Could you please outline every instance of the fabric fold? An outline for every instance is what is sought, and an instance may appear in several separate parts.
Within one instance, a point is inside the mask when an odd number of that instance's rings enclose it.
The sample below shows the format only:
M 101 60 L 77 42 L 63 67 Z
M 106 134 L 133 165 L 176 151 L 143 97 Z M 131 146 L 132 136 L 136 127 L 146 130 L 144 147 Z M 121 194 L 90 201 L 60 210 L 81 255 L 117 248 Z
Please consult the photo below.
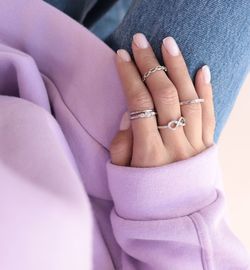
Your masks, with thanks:
M 9 270 L 29 270 L 34 269 L 43 270 L 91 269 L 92 262 L 89 258 L 93 255 L 92 246 L 92 214 L 89 199 L 83 187 L 75 161 L 67 142 L 56 120 L 44 109 L 30 102 L 20 98 L 7 96 L 0 96 L 0 231 L 0 269 Z
M 216 145 L 189 159 L 154 168 L 131 168 L 112 165 L 109 153 L 109 145 L 119 129 L 120 120 L 126 108 L 126 103 L 115 62 L 115 52 L 84 27 L 50 5 L 40 0 L 13 0 L 0 2 L 0 127 L 0 183 L 0 269 L 9 270 L 62 270 L 71 269 L 75 270 L 90 269 L 90 265 L 93 261 L 93 269 L 111 270 L 166 269 L 184 270 L 225 269 L 245 269 L 248 262 L 243 246 L 235 237 L 224 221 L 223 194 L 217 190 L 216 183 L 219 178 Z M 89 223 L 94 216 L 94 225 Z
M 111 163 L 110 158 L 106 164 L 110 191 L 115 204 L 115 208 L 118 214 L 124 218 L 144 220 L 170 218 L 187 215 L 192 213 L 210 204 L 216 199 L 217 195 L 215 191 L 215 186 L 219 180 L 217 176 L 219 168 L 218 159 L 218 146 L 215 144 L 202 152 L 188 159 L 175 162 L 167 165 L 149 168 L 140 168 L 120 166 Z

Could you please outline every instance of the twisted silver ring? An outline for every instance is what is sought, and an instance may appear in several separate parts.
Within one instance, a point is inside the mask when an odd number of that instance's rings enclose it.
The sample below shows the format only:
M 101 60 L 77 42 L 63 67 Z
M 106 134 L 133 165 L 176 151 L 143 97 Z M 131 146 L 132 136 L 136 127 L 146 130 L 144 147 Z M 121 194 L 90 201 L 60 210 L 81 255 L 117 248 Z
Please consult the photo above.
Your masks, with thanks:
M 142 80 L 144 83 L 146 79 L 147 78 L 153 73 L 157 71 L 161 71 L 162 70 L 166 72 L 167 72 L 167 68 L 164 66 L 159 65 L 157 66 L 153 68 L 152 68 L 143 75 Z

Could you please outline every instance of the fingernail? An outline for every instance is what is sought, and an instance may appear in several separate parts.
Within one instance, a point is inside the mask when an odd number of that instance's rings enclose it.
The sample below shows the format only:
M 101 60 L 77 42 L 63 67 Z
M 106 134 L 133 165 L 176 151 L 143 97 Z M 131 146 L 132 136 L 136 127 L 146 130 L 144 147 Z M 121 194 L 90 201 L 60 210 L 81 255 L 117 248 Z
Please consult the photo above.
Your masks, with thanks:
M 129 54 L 126 50 L 122 49 L 118 49 L 120 50 L 117 50 L 117 53 L 122 60 L 126 62 L 130 62 L 131 60 L 131 58 Z
M 208 65 L 204 65 L 202 68 L 203 75 L 205 83 L 208 84 L 211 82 L 211 76 L 210 67 L 209 69 Z
M 120 130 L 125 130 L 129 128 L 130 126 L 130 120 L 128 112 L 126 111 L 123 115 L 123 116 L 120 123 Z
M 166 49 L 170 55 L 174 56 L 178 56 L 180 52 L 179 48 L 174 38 L 169 36 L 170 37 L 166 37 L 163 41 L 163 44 Z
M 141 48 L 143 49 L 148 48 L 149 44 L 145 35 L 141 33 L 138 33 L 133 36 L 133 40 L 137 47 Z

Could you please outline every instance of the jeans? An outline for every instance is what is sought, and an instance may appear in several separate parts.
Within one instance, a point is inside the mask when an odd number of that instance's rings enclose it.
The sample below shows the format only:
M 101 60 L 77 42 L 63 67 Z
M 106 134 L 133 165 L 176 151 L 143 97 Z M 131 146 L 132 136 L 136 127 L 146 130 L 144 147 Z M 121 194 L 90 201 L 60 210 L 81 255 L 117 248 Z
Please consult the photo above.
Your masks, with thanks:
M 118 0 L 108 0 L 110 1 L 102 0 L 73 0 L 75 1 L 69 0 L 43 0 L 54 6 L 73 18 L 74 19 L 83 24 L 88 28 L 89 28 L 94 25 L 99 18 L 109 9 Z
M 229 1 L 221 0 L 153 0 L 134 0 L 130 6 L 125 16 L 122 21 L 112 33 L 107 37 L 103 39 L 112 49 L 116 50 L 120 48 L 124 48 L 131 52 L 131 43 L 133 34 L 137 32 L 143 32 L 147 37 L 153 48 L 160 63 L 163 64 L 160 48 L 162 39 L 167 36 L 173 36 L 176 40 L 183 54 L 187 64 L 191 78 L 193 79 L 198 69 L 205 64 L 209 65 L 212 75 L 213 94 L 216 122 L 214 140 L 217 144 L 221 133 L 229 117 L 243 83 L 249 71 L 250 63 L 250 0 Z
M 109 34 L 110 35 L 115 29 L 120 22 L 121 22 L 125 15 L 132 1 L 133 0 L 120 0 L 103 16 L 91 27 L 90 28 L 91 31 L 100 38 L 105 41 L 105 40 Z

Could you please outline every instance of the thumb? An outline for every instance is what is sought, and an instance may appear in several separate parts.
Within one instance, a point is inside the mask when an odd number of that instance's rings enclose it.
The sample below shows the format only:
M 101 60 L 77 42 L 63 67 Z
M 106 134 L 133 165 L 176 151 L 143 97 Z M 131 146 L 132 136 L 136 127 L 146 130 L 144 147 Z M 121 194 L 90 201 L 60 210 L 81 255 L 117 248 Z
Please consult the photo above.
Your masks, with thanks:
M 120 126 L 120 130 L 113 139 L 110 146 L 110 150 L 111 160 L 113 164 L 121 166 L 129 166 L 130 164 L 132 153 L 132 131 L 128 112 L 125 112 L 121 120 Z

